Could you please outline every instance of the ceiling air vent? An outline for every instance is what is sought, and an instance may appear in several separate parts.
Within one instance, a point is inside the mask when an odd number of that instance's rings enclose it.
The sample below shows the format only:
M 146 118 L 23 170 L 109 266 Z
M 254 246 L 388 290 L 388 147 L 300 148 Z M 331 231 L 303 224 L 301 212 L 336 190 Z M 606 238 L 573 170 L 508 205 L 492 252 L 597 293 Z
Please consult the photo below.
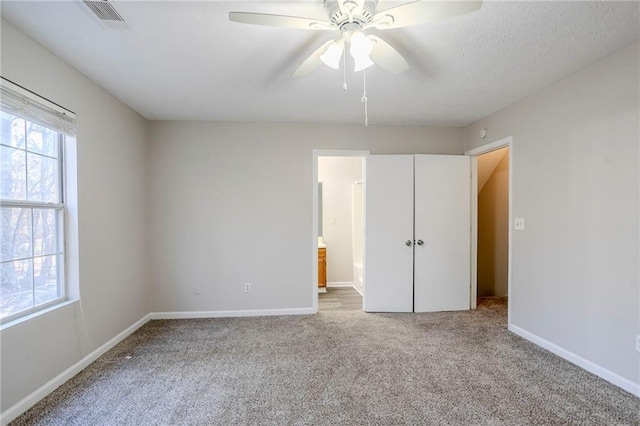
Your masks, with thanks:
M 106 0 L 83 0 L 83 2 L 105 28 L 126 29 L 130 29 L 130 28 L 122 15 Z

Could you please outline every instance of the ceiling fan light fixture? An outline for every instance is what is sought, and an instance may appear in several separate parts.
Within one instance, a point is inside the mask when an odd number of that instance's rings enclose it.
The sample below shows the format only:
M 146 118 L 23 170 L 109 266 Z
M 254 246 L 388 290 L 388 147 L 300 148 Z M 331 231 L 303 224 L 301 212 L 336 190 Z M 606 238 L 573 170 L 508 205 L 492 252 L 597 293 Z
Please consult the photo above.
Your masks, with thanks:
M 355 63 L 355 67 L 354 72 L 358 72 L 367 68 L 375 64 L 374 63 L 368 56 L 364 56 L 360 58 L 354 58 Z
M 326 65 L 334 69 L 338 69 L 340 64 L 340 60 L 342 56 L 344 49 L 344 42 L 341 40 L 335 41 L 328 46 L 327 47 L 325 52 L 320 56 L 320 60 Z
M 483 0 L 450 1 L 402 0 L 401 4 L 376 13 L 378 0 L 323 0 L 323 4 L 328 14 L 328 20 L 320 21 L 303 17 L 246 12 L 229 12 L 229 20 L 236 22 L 250 24 L 309 30 L 327 30 L 340 32 L 340 38 L 326 41 L 311 54 L 293 73 L 293 77 L 303 77 L 316 69 L 323 63 L 334 69 L 339 69 L 341 58 L 344 62 L 343 73 L 343 89 L 347 91 L 346 72 L 346 44 L 349 44 L 350 53 L 354 60 L 356 73 L 376 64 L 390 73 L 401 73 L 410 67 L 399 52 L 378 36 L 374 35 L 365 36 L 362 31 L 374 28 L 381 30 L 406 27 L 445 19 L 473 12 L 481 8 Z M 364 104 L 365 127 L 368 123 L 368 100 L 366 90 L 366 73 L 363 71 L 363 95 L 360 101 Z
M 375 64 L 371 59 L 370 55 L 375 45 L 375 42 L 367 37 L 360 31 L 355 31 L 351 36 L 351 42 L 350 53 L 355 62 L 355 71 L 358 72 Z

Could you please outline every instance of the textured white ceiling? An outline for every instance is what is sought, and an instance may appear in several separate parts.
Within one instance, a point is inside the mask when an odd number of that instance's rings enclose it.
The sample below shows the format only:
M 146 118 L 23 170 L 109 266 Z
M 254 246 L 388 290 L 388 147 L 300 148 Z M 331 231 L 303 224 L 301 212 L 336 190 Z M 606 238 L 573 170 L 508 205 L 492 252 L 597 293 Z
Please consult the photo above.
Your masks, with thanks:
M 342 91 L 342 70 L 336 71 L 323 66 L 306 78 L 294 79 L 291 75 L 300 63 L 320 45 L 334 36 L 331 32 L 317 32 L 246 25 L 228 22 L 228 11 L 246 11 L 295 15 L 320 19 L 326 17 L 321 0 L 306 1 L 206 1 L 112 1 L 115 8 L 125 16 L 134 30 L 105 30 L 80 2 L 2 1 L 2 16 L 147 118 L 200 120 L 363 123 L 362 73 L 347 72 L 349 91 Z M 391 124 L 463 126 L 484 117 L 633 42 L 640 37 L 640 4 L 636 2 L 549 1 L 535 2 L 486 1 L 478 12 L 436 23 L 385 31 L 373 31 L 399 50 L 412 67 L 404 74 L 394 75 L 374 66 L 366 71 L 370 124 Z M 380 0 L 377 11 L 397 3 Z

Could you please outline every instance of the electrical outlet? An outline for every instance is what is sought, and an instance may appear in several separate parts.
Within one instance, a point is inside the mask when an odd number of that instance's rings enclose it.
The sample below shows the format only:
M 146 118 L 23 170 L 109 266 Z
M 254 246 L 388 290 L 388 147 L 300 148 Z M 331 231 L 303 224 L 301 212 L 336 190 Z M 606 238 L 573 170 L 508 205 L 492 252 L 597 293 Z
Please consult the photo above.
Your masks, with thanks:
M 636 351 L 639 352 L 640 352 L 640 335 L 636 335 Z
M 515 227 L 514 225 L 515 230 L 524 230 L 525 228 L 525 219 L 523 218 L 515 218 L 514 223 Z
M 244 286 L 244 291 L 247 292 L 251 292 L 251 284 L 249 283 L 245 283 Z
M 199 285 L 197 284 L 195 285 L 194 286 L 194 293 L 195 295 L 199 295 L 201 293 L 201 289 Z

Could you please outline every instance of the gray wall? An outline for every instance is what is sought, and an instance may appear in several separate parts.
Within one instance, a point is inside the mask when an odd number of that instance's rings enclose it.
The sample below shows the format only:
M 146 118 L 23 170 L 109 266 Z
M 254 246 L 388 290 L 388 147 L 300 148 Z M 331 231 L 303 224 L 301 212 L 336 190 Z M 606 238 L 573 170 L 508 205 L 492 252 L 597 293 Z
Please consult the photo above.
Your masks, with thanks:
M 464 129 L 465 146 L 467 150 L 483 145 L 478 133 L 483 127 L 488 130 L 487 143 L 512 135 L 512 196 L 513 216 L 526 218 L 526 231 L 512 231 L 512 282 L 510 299 L 513 324 L 635 383 L 640 383 L 639 355 L 635 350 L 635 335 L 640 332 L 639 285 L 638 265 L 639 253 L 639 77 L 639 44 L 635 43 Z
M 78 227 L 80 256 L 79 277 L 73 277 L 71 293 L 81 295 L 81 303 L 73 303 L 25 322 L 4 329 L 0 332 L 1 346 L 1 410 L 6 410 L 149 313 L 149 292 L 147 250 L 147 172 L 148 150 L 146 120 L 29 38 L 6 21 L 2 20 L 1 37 L 1 75 L 77 113 L 77 133 Z
M 312 306 L 311 292 L 313 251 L 312 242 L 312 149 L 347 149 L 370 150 L 373 154 L 392 153 L 427 153 L 462 154 L 462 129 L 371 126 L 189 122 L 151 122 L 150 127 L 151 153 L 150 197 L 151 217 L 151 269 L 153 276 L 152 311 L 198 311 L 300 308 Z M 252 283 L 252 293 L 244 293 L 244 282 Z M 200 295 L 193 294 L 196 284 L 202 290 Z
M 477 276 L 478 296 L 508 296 L 508 239 L 509 217 L 509 155 L 508 150 L 502 158 L 478 195 L 478 247 Z

